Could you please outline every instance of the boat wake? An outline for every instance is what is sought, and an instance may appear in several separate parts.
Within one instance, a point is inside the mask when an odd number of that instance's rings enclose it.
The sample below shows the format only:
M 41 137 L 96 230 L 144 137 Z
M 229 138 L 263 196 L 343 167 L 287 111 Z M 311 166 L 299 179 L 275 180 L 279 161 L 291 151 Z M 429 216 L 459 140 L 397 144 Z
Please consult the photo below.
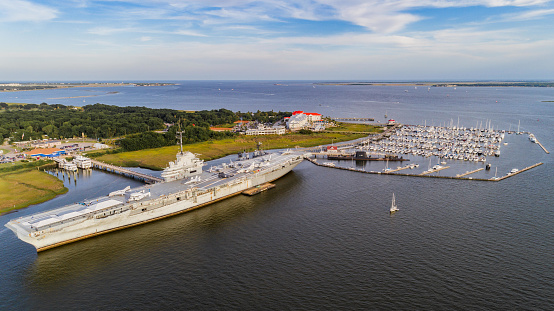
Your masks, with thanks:
M 3 233 L 8 232 L 11 231 L 7 228 L 4 228 L 0 229 L 0 235 L 5 234 Z

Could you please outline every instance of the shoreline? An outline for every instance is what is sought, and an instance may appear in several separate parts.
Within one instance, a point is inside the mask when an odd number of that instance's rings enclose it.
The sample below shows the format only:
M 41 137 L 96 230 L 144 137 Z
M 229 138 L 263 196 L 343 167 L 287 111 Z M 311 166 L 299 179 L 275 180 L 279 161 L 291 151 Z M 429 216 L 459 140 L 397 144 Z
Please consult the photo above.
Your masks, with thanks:
M 317 85 L 340 86 L 413 86 L 436 87 L 507 87 L 554 87 L 554 82 L 320 82 L 312 84 Z
M 175 83 L 159 83 L 155 82 L 149 83 L 136 83 L 126 82 L 124 83 L 74 83 L 76 84 L 68 83 L 43 83 L 45 84 L 37 83 L 6 83 L 0 84 L 0 92 L 14 92 L 27 91 L 48 90 L 52 90 L 70 88 L 74 88 L 89 87 L 93 88 L 104 87 L 120 87 L 129 86 L 136 87 L 159 86 L 166 86 L 179 85 Z

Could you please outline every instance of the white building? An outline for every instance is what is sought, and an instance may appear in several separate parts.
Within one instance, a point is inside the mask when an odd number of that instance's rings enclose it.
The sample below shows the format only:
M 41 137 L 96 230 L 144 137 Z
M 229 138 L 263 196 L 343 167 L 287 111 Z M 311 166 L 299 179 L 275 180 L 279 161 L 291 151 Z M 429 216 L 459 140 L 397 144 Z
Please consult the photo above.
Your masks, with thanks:
M 287 123 L 287 128 L 291 130 L 299 130 L 303 128 L 309 127 L 313 127 L 313 123 L 322 119 L 322 115 L 318 113 L 306 113 L 303 111 L 295 111 L 291 117 L 284 119 Z
M 263 125 L 259 125 L 258 128 L 246 130 L 245 134 L 248 135 L 281 135 L 285 134 L 285 127 L 281 126 L 273 127 L 267 127 Z
M 105 149 L 109 148 L 109 146 L 105 144 L 99 143 L 95 143 L 93 146 L 93 148 L 98 149 Z

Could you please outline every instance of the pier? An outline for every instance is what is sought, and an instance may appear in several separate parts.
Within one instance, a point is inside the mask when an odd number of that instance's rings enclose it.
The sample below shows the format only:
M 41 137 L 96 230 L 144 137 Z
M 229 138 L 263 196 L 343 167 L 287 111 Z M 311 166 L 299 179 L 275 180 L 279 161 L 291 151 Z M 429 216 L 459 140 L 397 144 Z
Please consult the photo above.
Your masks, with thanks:
M 133 171 L 125 168 L 105 163 L 95 160 L 90 159 L 94 168 L 104 170 L 136 179 L 143 181 L 147 183 L 151 184 L 164 181 L 163 179 L 158 177 L 138 172 Z
M 481 168 L 471 171 L 461 174 L 456 175 L 456 177 L 461 177 L 469 175 L 483 170 L 485 168 Z
M 541 165 L 544 163 L 540 162 L 533 165 L 517 171 L 518 172 L 512 173 L 510 173 L 502 177 L 498 178 L 493 178 L 489 180 L 495 181 L 498 181 L 503 180 L 507 178 L 511 177 L 526 171 Z
M 442 170 L 447 169 L 450 167 L 448 166 L 444 167 L 441 167 L 436 169 L 432 169 L 425 171 L 419 175 L 421 176 L 434 173 L 434 172 L 438 172 Z
M 391 173 L 407 169 L 412 168 L 412 167 L 408 165 L 408 166 L 401 167 L 391 170 L 387 171 L 387 173 Z
M 535 164 L 518 171 L 519 172 L 509 174 L 500 178 L 493 178 L 489 179 L 465 177 L 465 176 L 476 172 L 477 170 L 463 174 L 460 176 L 447 176 L 431 175 L 430 173 L 438 171 L 444 169 L 449 168 L 448 166 L 425 174 L 409 174 L 395 173 L 392 171 L 385 172 L 367 171 L 361 169 L 357 169 L 352 167 L 348 167 L 332 166 L 318 163 L 315 159 L 307 158 L 305 159 L 316 165 L 333 169 L 338 169 L 368 174 L 388 175 L 405 176 L 425 178 L 431 178 L 454 179 L 462 180 L 485 181 L 500 181 L 536 167 L 541 165 L 544 163 L 540 162 Z
M 545 153 L 549 154 L 549 152 L 537 139 L 536 142 L 545 152 Z

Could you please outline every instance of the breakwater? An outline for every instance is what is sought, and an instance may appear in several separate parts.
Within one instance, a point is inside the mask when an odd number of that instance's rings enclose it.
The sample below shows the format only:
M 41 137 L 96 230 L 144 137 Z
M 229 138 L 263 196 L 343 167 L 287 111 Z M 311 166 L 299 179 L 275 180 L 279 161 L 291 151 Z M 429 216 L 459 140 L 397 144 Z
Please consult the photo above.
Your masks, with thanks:
M 480 178 L 464 177 L 466 176 L 477 171 L 477 170 L 464 174 L 456 176 L 446 176 L 432 175 L 430 174 L 442 170 L 449 168 L 445 167 L 432 171 L 431 172 L 427 171 L 420 174 L 413 174 L 395 173 L 400 170 L 386 172 L 368 171 L 351 167 L 347 167 L 333 166 L 327 165 L 317 162 L 317 159 L 305 158 L 310 162 L 318 166 L 357 172 L 362 173 L 368 174 L 389 175 L 430 178 L 456 179 L 463 180 L 488 181 L 500 181 L 539 166 L 543 164 L 542 162 L 537 163 L 533 165 L 520 170 L 514 173 L 510 173 L 502 177 L 498 178 L 484 179 L 486 178 Z

